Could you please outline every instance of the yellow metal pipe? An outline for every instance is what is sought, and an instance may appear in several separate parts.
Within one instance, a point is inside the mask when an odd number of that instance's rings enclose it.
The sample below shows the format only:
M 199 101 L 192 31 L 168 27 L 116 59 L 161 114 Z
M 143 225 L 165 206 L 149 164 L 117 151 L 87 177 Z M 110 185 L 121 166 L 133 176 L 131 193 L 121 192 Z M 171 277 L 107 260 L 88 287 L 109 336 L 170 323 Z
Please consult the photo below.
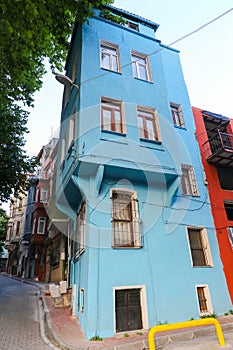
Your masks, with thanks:
M 162 332 L 170 330 L 174 330 L 183 328 L 187 328 L 192 327 L 204 325 L 214 324 L 216 328 L 216 332 L 217 334 L 220 346 L 226 346 L 221 326 L 219 322 L 216 319 L 212 318 L 203 318 L 205 319 L 194 320 L 176 323 L 170 324 L 158 325 L 151 328 L 148 334 L 148 338 L 149 348 L 151 350 L 156 350 L 154 338 L 155 333 Z

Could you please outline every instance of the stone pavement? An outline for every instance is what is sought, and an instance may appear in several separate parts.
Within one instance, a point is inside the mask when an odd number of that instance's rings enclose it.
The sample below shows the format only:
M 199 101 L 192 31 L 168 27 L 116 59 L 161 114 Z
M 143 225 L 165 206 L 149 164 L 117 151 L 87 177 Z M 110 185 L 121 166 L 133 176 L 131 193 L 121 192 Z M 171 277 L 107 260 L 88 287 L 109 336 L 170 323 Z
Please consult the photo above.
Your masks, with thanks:
M 53 300 L 48 294 L 48 284 L 41 283 L 30 280 L 23 280 L 23 282 L 35 285 L 41 290 L 41 306 L 43 310 L 44 328 L 44 336 L 50 344 L 54 344 L 54 349 L 71 350 L 144 350 L 149 349 L 147 340 L 148 332 L 127 332 L 128 336 L 126 338 L 124 334 L 118 334 L 114 337 L 106 338 L 101 341 L 92 341 L 87 339 L 80 326 L 77 318 L 72 316 L 71 311 L 69 307 L 55 307 Z M 218 340 L 214 326 L 204 326 L 165 332 L 155 335 L 156 350 L 164 349 L 165 350 L 182 350 L 187 349 L 192 350 L 206 349 L 204 350 L 225 349 L 233 349 L 233 315 L 223 316 L 218 318 L 222 328 L 226 342 L 226 347 L 219 347 Z

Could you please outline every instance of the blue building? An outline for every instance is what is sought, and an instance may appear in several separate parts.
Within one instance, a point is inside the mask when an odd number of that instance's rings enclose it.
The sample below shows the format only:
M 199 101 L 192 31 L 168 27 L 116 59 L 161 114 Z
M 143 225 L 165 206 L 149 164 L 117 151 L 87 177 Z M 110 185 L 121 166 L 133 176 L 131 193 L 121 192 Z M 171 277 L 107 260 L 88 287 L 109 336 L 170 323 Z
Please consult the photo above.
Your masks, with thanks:
M 98 11 L 88 24 L 75 26 L 66 65 L 66 78 L 61 79 L 65 85 L 62 111 L 59 147 L 57 183 L 57 207 L 70 217 L 72 222 L 69 239 L 72 243 L 72 256 L 70 270 L 70 282 L 73 289 L 73 310 L 88 338 L 97 335 L 108 337 L 116 333 L 145 329 L 161 322 L 171 322 L 182 321 L 214 313 L 220 315 L 232 308 L 220 258 L 204 174 L 194 133 L 195 129 L 192 112 L 179 58 L 179 52 L 162 44 L 155 36 L 158 24 L 111 6 L 106 6 L 103 11 Z

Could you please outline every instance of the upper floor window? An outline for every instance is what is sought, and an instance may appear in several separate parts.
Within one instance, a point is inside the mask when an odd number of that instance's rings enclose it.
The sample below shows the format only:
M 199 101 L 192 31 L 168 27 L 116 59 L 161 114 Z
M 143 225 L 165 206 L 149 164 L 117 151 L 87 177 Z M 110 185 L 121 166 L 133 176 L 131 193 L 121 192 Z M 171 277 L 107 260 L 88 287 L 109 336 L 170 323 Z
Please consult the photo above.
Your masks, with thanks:
M 143 54 L 133 51 L 131 51 L 131 56 L 133 71 L 133 76 L 136 78 L 148 81 L 152 81 L 150 70 L 149 63 L 147 55 Z
M 85 248 L 85 236 L 86 216 L 86 206 L 85 202 L 82 202 L 81 206 L 77 214 L 76 225 L 75 235 L 74 240 L 73 248 L 74 250 L 73 254 L 75 259 L 79 259 L 77 258 L 84 252 Z
M 224 205 L 226 214 L 227 215 L 227 219 L 233 221 L 233 201 L 224 201 Z
M 183 127 L 185 127 L 183 114 L 182 107 L 181 105 L 171 102 L 170 105 L 173 121 L 174 125 L 177 126 L 185 128 Z
M 48 199 L 47 196 L 48 198 L 48 193 L 47 189 L 42 187 L 40 190 L 40 202 L 45 203 L 46 203 Z
M 75 120 L 76 112 L 76 108 L 75 108 L 70 118 L 69 123 L 69 134 L 68 149 L 73 145 L 75 137 Z
M 123 115 L 122 101 L 110 99 L 108 98 L 102 97 L 101 100 L 101 126 L 102 130 L 106 130 L 114 132 L 122 133 L 126 133 L 125 126 Z
M 229 239 L 233 250 L 233 227 L 228 227 L 228 233 Z
M 101 40 L 100 48 L 100 52 L 101 68 L 102 68 L 117 72 L 120 72 L 120 64 L 119 49 L 117 45 Z
M 38 222 L 37 233 L 40 234 L 44 234 L 45 232 L 46 221 L 46 217 L 39 217 Z
M 129 247 L 136 248 L 141 247 L 140 227 L 139 220 L 138 203 L 135 192 L 125 190 L 121 189 L 115 189 L 111 191 L 112 207 L 112 219 L 113 241 L 113 247 Z
M 189 227 L 188 230 L 189 245 L 190 247 L 193 266 L 213 266 L 209 243 L 208 242 L 208 238 L 206 230 L 202 228 Z
M 128 28 L 132 29 L 136 31 L 140 31 L 139 30 L 138 24 L 131 22 L 127 22 L 127 24 L 126 24 Z
M 137 106 L 137 117 L 138 121 L 139 133 L 140 138 L 151 140 L 159 141 L 159 133 L 157 119 L 157 115 L 156 110 L 144 107 Z
M 198 192 L 197 187 L 196 180 L 194 172 L 193 166 L 185 164 L 182 164 L 182 180 L 181 178 L 182 193 L 186 195 L 198 196 Z

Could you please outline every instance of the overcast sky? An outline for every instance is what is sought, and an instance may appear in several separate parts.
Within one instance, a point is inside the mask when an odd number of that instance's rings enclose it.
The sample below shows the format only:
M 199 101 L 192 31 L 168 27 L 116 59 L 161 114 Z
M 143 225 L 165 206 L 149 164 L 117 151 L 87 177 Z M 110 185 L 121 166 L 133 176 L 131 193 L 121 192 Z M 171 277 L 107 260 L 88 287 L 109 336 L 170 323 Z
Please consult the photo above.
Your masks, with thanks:
M 180 51 L 180 57 L 191 103 L 194 106 L 233 118 L 233 108 L 232 103 L 233 93 L 233 10 L 209 25 L 200 31 L 172 46 Z M 163 42 L 162 43 L 168 45 L 178 39 L 191 32 L 232 8 L 233 4 L 232 0 L 142 0 L 115 0 L 114 6 L 118 7 L 151 20 L 160 25 L 155 37 Z M 38 154 L 42 146 L 48 142 L 51 136 L 59 127 L 63 86 L 57 82 L 52 74 L 46 74 L 42 91 L 35 94 L 35 106 L 30 115 L 28 125 L 30 133 L 26 137 L 27 143 L 26 147 L 28 155 L 32 156 Z

